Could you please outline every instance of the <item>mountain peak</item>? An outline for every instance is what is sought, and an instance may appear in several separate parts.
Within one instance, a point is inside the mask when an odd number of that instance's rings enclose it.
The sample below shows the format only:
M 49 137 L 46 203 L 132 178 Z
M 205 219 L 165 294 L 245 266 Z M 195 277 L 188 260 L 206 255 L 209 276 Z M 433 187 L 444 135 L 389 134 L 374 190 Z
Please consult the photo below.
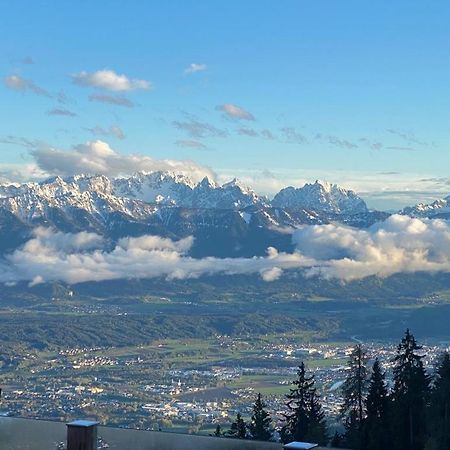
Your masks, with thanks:
M 400 211 L 400 214 L 408 215 L 412 217 L 434 217 L 436 216 L 448 218 L 450 217 L 450 196 L 444 197 L 446 198 L 436 200 L 429 204 L 419 203 L 413 206 L 407 207 Z
M 295 188 L 291 186 L 283 189 L 275 196 L 272 202 L 274 206 L 298 209 L 303 209 L 338 214 L 354 214 L 368 212 L 367 206 L 361 198 L 351 190 L 345 189 L 335 184 L 319 180 L 317 180 L 313 183 L 306 183 L 303 187 Z
M 205 188 L 209 188 L 213 189 L 217 188 L 217 185 L 214 180 L 211 179 L 207 176 L 205 176 L 198 184 L 199 187 Z
M 231 180 L 223 184 L 222 186 L 224 189 L 237 187 L 241 192 L 250 193 L 254 191 L 250 188 L 250 187 L 243 184 L 240 180 L 235 177 Z

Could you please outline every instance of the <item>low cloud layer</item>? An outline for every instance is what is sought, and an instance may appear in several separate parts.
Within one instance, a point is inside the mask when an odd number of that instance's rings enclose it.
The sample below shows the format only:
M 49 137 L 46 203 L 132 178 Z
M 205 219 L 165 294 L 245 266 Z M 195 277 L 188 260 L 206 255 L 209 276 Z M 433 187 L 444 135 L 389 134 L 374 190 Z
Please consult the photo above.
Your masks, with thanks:
M 306 272 L 310 275 L 320 275 L 327 278 L 336 278 L 347 281 L 362 278 L 373 275 L 384 277 L 397 273 L 408 273 L 421 271 L 428 272 L 450 272 L 450 223 L 444 220 L 416 219 L 400 215 L 393 215 L 384 222 L 378 223 L 366 230 L 356 229 L 332 224 L 306 227 L 296 231 L 293 236 L 293 240 L 297 248 L 304 256 L 314 258 L 317 263 Z
M 129 175 L 139 171 L 172 171 L 188 175 L 195 181 L 199 181 L 207 176 L 215 180 L 215 174 L 208 168 L 197 164 L 189 160 L 161 160 L 138 154 L 121 154 L 112 149 L 107 143 L 100 140 L 96 140 L 79 145 L 68 151 L 50 147 L 41 147 L 33 149 L 31 153 L 40 169 L 52 175 L 69 176 L 82 173 L 93 174 L 100 174 L 111 176 Z
M 176 241 L 156 236 L 148 236 L 121 239 L 113 249 L 105 250 L 105 244 L 100 236 L 90 233 L 65 234 L 41 228 L 36 229 L 34 237 L 21 248 L 6 256 L 0 264 L 0 281 L 7 284 L 25 280 L 33 284 L 58 280 L 73 284 L 83 282 L 119 279 L 163 277 L 169 279 L 184 279 L 210 275 L 254 274 L 269 282 L 279 279 L 285 270 L 298 270 L 306 275 L 348 281 L 373 276 L 386 277 L 396 273 L 431 272 L 450 272 L 450 223 L 442 220 L 419 220 L 404 216 L 394 215 L 385 222 L 377 224 L 366 230 L 355 229 L 339 225 L 306 226 L 294 231 L 293 238 L 296 248 L 295 253 L 280 253 L 274 248 L 268 248 L 267 256 L 248 258 L 220 258 L 210 257 L 196 259 L 186 255 L 193 243 L 192 237 Z
M 249 274 L 258 273 L 268 281 L 276 279 L 281 273 L 281 269 L 275 269 L 278 265 L 289 268 L 310 263 L 300 255 L 279 254 L 275 249 L 269 249 L 268 257 L 240 258 L 210 258 L 196 259 L 185 255 L 194 241 L 190 237 L 178 241 L 152 236 L 121 239 L 111 251 L 104 251 L 102 237 L 92 233 L 63 234 L 59 232 L 55 233 L 47 229 L 40 228 L 35 230 L 35 236 L 20 249 L 7 256 L 0 265 L 0 282 L 9 284 L 21 281 L 27 281 L 32 285 L 53 281 L 62 281 L 72 284 L 83 282 L 120 279 L 164 277 L 170 279 L 178 279 L 197 278 L 203 275 L 224 274 Z

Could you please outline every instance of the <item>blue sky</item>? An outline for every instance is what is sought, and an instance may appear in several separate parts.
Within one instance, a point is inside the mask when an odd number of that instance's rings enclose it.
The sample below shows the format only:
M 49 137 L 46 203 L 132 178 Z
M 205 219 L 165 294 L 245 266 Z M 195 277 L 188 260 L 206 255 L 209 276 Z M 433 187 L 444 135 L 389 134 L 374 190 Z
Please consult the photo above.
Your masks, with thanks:
M 449 157 L 450 65 L 450 3 L 413 1 L 208 1 L 109 1 L 86 2 L 1 1 L 0 36 L 0 162 L 4 178 L 37 176 L 36 167 L 45 174 L 57 171 L 33 157 L 35 150 L 51 147 L 69 153 L 78 145 L 100 138 L 118 153 L 146 155 L 156 159 L 191 160 L 214 171 L 220 181 L 236 175 L 260 192 L 270 194 L 286 184 L 300 185 L 320 177 L 360 191 L 373 207 L 390 208 L 450 194 Z

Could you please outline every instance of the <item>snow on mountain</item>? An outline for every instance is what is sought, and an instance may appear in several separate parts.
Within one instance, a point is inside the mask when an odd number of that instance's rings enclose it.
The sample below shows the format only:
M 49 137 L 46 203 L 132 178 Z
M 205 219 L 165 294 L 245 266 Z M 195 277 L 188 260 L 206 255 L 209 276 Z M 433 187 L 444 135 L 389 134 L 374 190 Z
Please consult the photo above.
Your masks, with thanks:
M 445 217 L 450 216 L 450 196 L 448 196 L 443 199 L 439 199 L 429 204 L 420 203 L 414 206 L 405 208 L 399 213 L 410 216 L 422 218 L 429 217 Z
M 249 188 L 242 185 L 235 179 L 230 182 L 220 186 L 207 177 L 196 185 L 189 177 L 169 172 L 154 172 L 149 174 L 139 173 L 127 179 L 117 179 L 113 181 L 115 195 L 142 200 L 149 203 L 168 206 L 169 205 L 190 208 L 237 209 L 260 203 L 261 201 L 257 194 Z
M 287 231 L 305 224 L 321 224 L 337 220 L 352 226 L 365 227 L 385 218 L 387 214 L 368 211 L 364 202 L 353 192 L 328 183 L 317 182 L 297 189 L 290 187 L 279 192 L 272 203 L 235 179 L 220 186 L 208 177 L 197 183 L 186 176 L 170 172 L 152 172 L 148 173 L 138 173 L 128 178 L 109 178 L 105 176 L 80 175 L 66 178 L 56 177 L 37 183 L 0 185 L 0 230 L 11 231 L 7 239 L 0 239 L 0 254 L 25 242 L 35 227 L 40 225 L 67 232 L 91 231 L 101 235 L 112 244 L 122 237 L 149 234 L 179 239 L 188 236 L 194 236 L 194 244 L 191 250 L 193 256 L 245 256 L 264 255 L 267 247 L 274 246 L 281 251 L 293 251 L 291 236 Z
M 67 212 L 75 208 L 97 215 L 116 212 L 133 216 L 150 213 L 159 207 L 177 206 L 182 208 L 201 209 L 219 209 L 242 210 L 248 208 L 276 208 L 272 212 L 274 221 L 280 214 L 280 209 L 299 210 L 308 215 L 320 213 L 354 215 L 368 212 L 365 202 L 351 190 L 347 190 L 334 184 L 318 181 L 312 184 L 306 184 L 300 188 L 288 187 L 280 191 L 270 203 L 267 198 L 259 196 L 250 188 L 242 184 L 236 179 L 221 185 L 206 177 L 199 183 L 195 183 L 187 176 L 170 172 L 156 172 L 147 173 L 141 172 L 127 178 L 110 179 L 105 176 L 80 175 L 66 178 L 56 177 L 37 183 L 28 183 L 21 185 L 0 185 L 0 206 L 23 220 L 29 222 L 38 217 L 45 217 L 48 210 L 55 208 Z
M 40 219 L 45 219 L 56 210 L 70 215 L 73 210 L 82 210 L 90 214 L 101 215 L 107 213 L 118 212 L 130 215 L 143 215 L 147 207 L 125 197 L 117 197 L 112 194 L 113 188 L 110 180 L 104 176 L 91 176 L 81 175 L 64 179 L 60 177 L 55 177 L 39 183 L 28 183 L 18 187 L 14 185 L 0 187 L 0 207 L 12 213 L 26 223 L 32 223 Z
M 242 209 L 254 205 L 259 205 L 261 206 L 265 204 L 264 199 L 260 197 L 250 188 L 241 184 L 235 179 L 221 186 L 211 183 L 209 179 L 205 179 L 197 185 L 193 192 L 191 207 L 198 208 L 233 209 Z
M 366 204 L 354 191 L 345 189 L 337 185 L 317 180 L 315 183 L 307 184 L 300 188 L 288 187 L 281 190 L 274 198 L 272 202 L 274 206 L 291 209 L 298 208 L 335 214 L 355 214 L 366 213 L 368 210 Z
M 162 172 L 158 171 L 156 172 L 147 173 L 141 172 L 136 174 L 129 178 L 121 178 L 113 180 L 113 189 L 114 195 L 140 200 L 149 203 L 168 205 L 176 205 L 183 206 L 182 204 L 190 200 L 195 184 L 190 178 L 184 175 L 168 172 Z

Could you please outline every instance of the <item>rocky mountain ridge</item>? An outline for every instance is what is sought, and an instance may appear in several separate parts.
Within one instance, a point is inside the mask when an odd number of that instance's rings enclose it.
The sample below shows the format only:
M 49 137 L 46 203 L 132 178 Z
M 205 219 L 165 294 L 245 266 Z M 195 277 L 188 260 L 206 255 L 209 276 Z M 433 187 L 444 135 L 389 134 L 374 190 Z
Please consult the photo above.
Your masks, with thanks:
M 0 226 L 3 236 L 0 240 L 0 252 L 10 251 L 27 240 L 36 226 L 50 227 L 65 232 L 91 231 L 100 234 L 112 243 L 121 237 L 151 234 L 177 239 L 192 235 L 196 239 L 191 253 L 195 256 L 215 255 L 220 256 L 251 256 L 264 254 L 268 246 L 274 246 L 281 251 L 293 251 L 290 230 L 303 225 L 335 222 L 358 227 L 367 227 L 388 217 L 388 213 L 369 210 L 365 202 L 355 192 L 320 180 L 299 188 L 289 187 L 283 189 L 271 200 L 258 194 L 235 179 L 221 185 L 206 177 L 196 184 L 187 176 L 169 172 L 140 172 L 128 178 L 109 178 L 105 176 L 80 175 L 66 178 L 56 177 L 37 183 L 0 185 Z

